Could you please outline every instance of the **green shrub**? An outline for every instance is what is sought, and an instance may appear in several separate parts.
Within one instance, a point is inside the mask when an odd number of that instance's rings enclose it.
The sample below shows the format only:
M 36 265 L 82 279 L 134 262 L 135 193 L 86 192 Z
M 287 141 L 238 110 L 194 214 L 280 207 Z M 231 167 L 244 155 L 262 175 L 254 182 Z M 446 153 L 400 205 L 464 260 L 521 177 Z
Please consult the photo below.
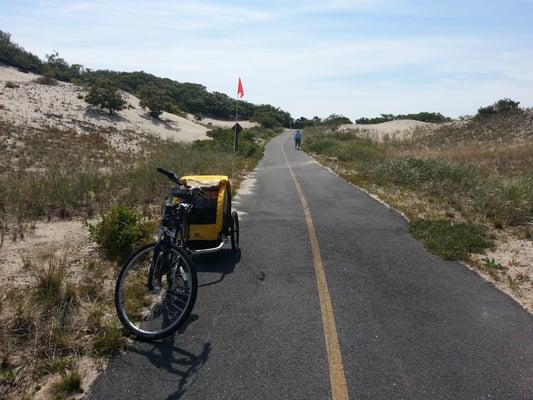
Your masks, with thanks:
M 494 178 L 477 189 L 473 196 L 475 207 L 493 221 L 499 224 L 517 225 L 527 223 L 533 221 L 533 177 L 525 177 L 514 179 L 509 179 L 499 176 L 498 178 Z
M 165 111 L 170 112 L 172 109 L 172 104 L 173 100 L 168 92 L 163 88 L 156 86 L 142 86 L 139 90 L 140 107 L 149 109 L 149 115 L 156 119 Z
M 45 374 L 49 374 L 58 373 L 65 374 L 67 370 L 71 369 L 74 366 L 75 362 L 74 358 L 70 356 L 53 356 L 50 358 L 42 361 L 41 371 Z
M 32 303 L 40 306 L 48 319 L 54 319 L 62 323 L 68 320 L 75 315 L 79 304 L 78 288 L 74 283 L 66 279 L 65 270 L 64 265 L 56 265 L 52 264 L 45 268 L 39 271 L 37 278 L 37 285 L 33 293 Z
M 491 247 L 492 242 L 486 235 L 485 229 L 483 227 L 466 223 L 453 223 L 447 220 L 416 219 L 410 222 L 409 227 L 409 231 L 416 239 L 420 240 L 429 251 L 436 255 L 441 257 L 446 260 L 466 260 L 470 253 L 481 253 L 487 248 Z
M 488 115 L 500 113 L 510 113 L 514 112 L 515 113 L 520 111 L 519 102 L 514 101 L 508 98 L 504 98 L 499 100 L 492 105 L 484 107 L 478 109 L 477 117 L 482 117 Z
M 349 162 L 354 162 L 364 168 L 370 163 L 372 165 L 385 159 L 387 155 L 387 149 L 383 145 L 369 139 L 363 138 L 359 138 L 350 133 L 330 133 L 322 135 L 312 135 L 305 136 L 304 145 L 307 150 L 313 153 L 334 157 L 337 157 L 340 161 Z
M 232 155 L 234 146 L 234 132 L 230 129 L 226 129 L 218 128 L 207 132 L 207 135 L 213 139 L 211 140 L 201 140 L 193 142 L 193 148 L 198 149 L 209 149 L 222 152 L 225 152 Z M 239 138 L 237 154 L 244 156 L 246 159 L 252 156 L 261 148 L 255 139 L 254 131 L 246 129 L 239 134 Z
M 384 160 L 387 156 L 387 152 L 383 146 L 369 139 L 358 139 L 349 141 L 345 143 L 340 143 L 337 147 L 337 152 L 339 160 L 344 161 L 352 161 L 357 163 L 359 167 L 365 168 L 380 162 Z
M 16 43 L 11 40 L 11 35 L 8 33 L 0 30 L 0 62 L 2 62 L 15 67 L 25 72 L 31 72 L 40 73 L 43 69 L 42 61 L 36 56 L 27 51 Z
M 63 266 L 49 265 L 48 267 L 43 269 L 38 272 L 35 294 L 40 303 L 48 305 L 57 304 L 61 304 L 63 297 L 63 288 L 65 277 L 65 270 Z
M 64 374 L 59 382 L 55 383 L 51 388 L 51 392 L 54 400 L 59 399 L 63 399 L 70 395 L 77 393 L 82 393 L 83 391 L 81 387 L 82 381 L 81 375 L 76 371 Z
M 469 166 L 458 164 L 450 164 L 442 161 L 427 159 L 421 159 L 408 157 L 386 161 L 377 168 L 376 173 L 378 179 L 383 182 L 390 182 L 402 186 L 406 186 L 414 188 L 418 187 L 422 187 L 436 193 L 445 195 L 455 192 L 465 193 L 469 191 L 477 182 L 478 175 L 476 170 Z
M 0 384 L 10 385 L 14 385 L 16 383 L 17 379 L 18 376 L 21 369 L 19 368 L 7 368 L 3 369 L 0 369 Z
M 106 355 L 117 351 L 123 348 L 126 344 L 126 338 L 122 329 L 118 326 L 113 324 L 105 327 L 97 334 L 93 341 L 93 350 L 99 355 Z
M 20 337 L 25 338 L 29 337 L 33 332 L 35 328 L 35 318 L 33 314 L 33 311 L 29 303 L 22 298 L 17 296 L 15 300 L 13 305 L 14 307 L 12 320 L 11 325 L 11 332 L 15 335 Z
M 498 262 L 495 259 L 486 257 L 483 261 L 483 266 L 485 269 L 496 281 L 499 280 L 498 272 L 502 272 L 505 268 Z
M 149 242 L 153 235 L 153 229 L 148 223 L 142 222 L 141 215 L 130 209 L 124 206 L 114 206 L 108 213 L 104 215 L 100 223 L 93 225 L 89 225 L 90 234 L 92 239 L 102 247 L 110 258 L 122 261 L 139 245 Z
M 18 88 L 19 86 L 18 84 L 12 81 L 7 81 L 5 84 L 5 88 L 10 88 L 15 89 L 13 88 Z
M 54 78 L 48 75 L 44 75 L 35 79 L 34 82 L 39 84 L 44 85 L 54 86 L 58 84 L 58 81 Z
M 336 114 L 331 114 L 326 118 L 322 121 L 322 125 L 323 125 L 329 128 L 334 129 L 338 127 L 343 124 L 352 124 L 352 122 L 349 118 L 342 115 Z
M 255 105 L 253 114 L 250 118 L 250 120 L 260 123 L 264 128 L 270 129 L 283 126 L 288 127 L 292 119 L 289 113 L 284 111 L 279 108 L 274 107 L 270 105 Z
M 305 148 L 310 152 L 322 155 L 333 155 L 337 146 L 337 141 L 333 138 L 325 135 L 323 136 L 317 136 L 306 138 L 304 142 Z
M 111 81 L 99 81 L 94 83 L 93 83 L 88 94 L 85 98 L 85 101 L 90 104 L 108 110 L 110 115 L 115 111 L 123 110 L 127 102 L 122 97 L 117 87 L 113 85 Z

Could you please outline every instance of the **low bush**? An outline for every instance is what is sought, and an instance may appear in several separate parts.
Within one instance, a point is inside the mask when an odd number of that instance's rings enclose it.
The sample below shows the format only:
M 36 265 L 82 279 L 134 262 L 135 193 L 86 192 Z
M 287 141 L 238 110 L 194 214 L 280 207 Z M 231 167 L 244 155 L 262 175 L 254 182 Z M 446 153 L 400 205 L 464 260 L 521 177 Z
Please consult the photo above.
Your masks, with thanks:
M 439 194 L 447 196 L 457 192 L 462 193 L 467 193 L 471 188 L 475 186 L 478 180 L 478 174 L 476 170 L 469 166 L 458 164 L 452 164 L 436 160 L 413 158 L 412 157 L 389 160 L 383 163 L 376 169 L 376 177 L 383 182 L 389 182 L 399 185 L 414 188 L 424 187 L 434 194 Z
M 37 286 L 35 292 L 36 297 L 40 302 L 48 305 L 53 304 L 59 304 L 63 301 L 64 289 L 65 271 L 63 267 L 52 264 L 38 272 L 37 277 Z
M 54 78 L 48 75 L 44 75 L 35 79 L 34 82 L 39 83 L 37 84 L 52 86 L 58 85 L 58 81 Z
M 10 89 L 18 88 L 19 86 L 18 84 L 12 81 L 7 81 L 5 84 L 5 88 L 12 88 Z
M 497 274 L 505 269 L 499 262 L 498 263 L 495 259 L 486 257 L 483 261 L 483 266 L 486 271 L 491 275 L 494 280 L 499 281 L 499 275 Z
M 83 391 L 81 387 L 82 381 L 81 375 L 76 371 L 72 372 L 63 374 L 60 381 L 51 386 L 51 392 L 54 400 L 59 399 L 63 399 L 73 394 L 78 393 L 82 393 Z
M 313 153 L 327 155 L 331 155 L 337 147 L 337 141 L 334 139 L 327 136 L 322 136 L 306 139 L 306 147 L 309 151 Z
M 454 223 L 448 220 L 417 219 L 410 222 L 409 227 L 409 232 L 417 239 L 421 241 L 428 250 L 446 260 L 466 260 L 470 253 L 480 253 L 492 246 L 492 242 L 487 236 L 484 228 L 480 226 L 467 223 Z
M 93 340 L 93 350 L 99 355 L 106 355 L 117 351 L 123 348 L 126 344 L 126 338 L 122 329 L 122 328 L 114 324 L 106 326 L 100 330 Z
M 521 111 L 519 106 L 520 102 L 514 101 L 508 98 L 504 98 L 499 100 L 493 104 L 489 106 L 479 108 L 478 112 L 476 116 L 481 117 L 492 114 L 503 113 L 515 113 Z
M 347 162 L 355 162 L 360 170 L 366 170 L 372 167 L 377 163 L 381 162 L 387 158 L 388 154 L 387 150 L 384 147 L 369 139 L 359 139 L 355 141 L 348 141 L 342 142 L 337 151 L 338 157 L 339 160 Z
M 497 178 L 492 177 L 485 185 L 477 188 L 473 196 L 475 207 L 487 217 L 493 221 L 498 228 L 504 225 L 516 225 L 530 223 L 533 219 L 533 177 L 521 177 L 513 179 L 505 178 L 501 177 Z
M 110 211 L 103 215 L 101 222 L 93 225 L 89 225 L 90 234 L 92 239 L 103 248 L 109 258 L 114 260 L 123 261 L 132 252 L 134 248 L 142 244 L 149 242 L 154 233 L 153 225 L 144 222 L 140 214 L 124 206 L 113 206 Z
M 352 124 L 352 122 L 349 118 L 342 115 L 336 114 L 331 114 L 326 118 L 322 121 L 322 125 L 330 129 L 335 129 L 339 127 L 340 125 L 345 124 Z
M 113 112 L 123 110 L 127 104 L 118 88 L 109 81 L 98 81 L 91 84 L 89 92 L 85 98 L 85 100 L 88 104 L 99 107 L 102 109 L 107 109 L 111 116 Z
M 234 147 L 234 132 L 230 129 L 218 128 L 207 132 L 207 135 L 213 139 L 211 140 L 201 140 L 193 143 L 193 148 L 200 150 L 200 149 L 204 150 L 208 149 L 232 154 Z M 257 153 L 260 147 L 256 140 L 256 136 L 253 131 L 247 129 L 242 131 L 239 135 L 237 153 L 238 154 L 246 158 L 251 157 Z

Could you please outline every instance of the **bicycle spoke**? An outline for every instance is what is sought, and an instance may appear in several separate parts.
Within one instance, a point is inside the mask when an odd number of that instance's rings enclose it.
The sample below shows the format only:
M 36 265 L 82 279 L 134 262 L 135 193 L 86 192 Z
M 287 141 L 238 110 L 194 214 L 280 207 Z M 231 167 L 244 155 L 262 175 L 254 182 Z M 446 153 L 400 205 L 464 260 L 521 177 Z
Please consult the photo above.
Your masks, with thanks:
M 190 267 L 187 260 L 174 248 L 162 249 L 155 264 L 152 268 L 154 247 L 147 249 L 137 257 L 132 260 L 125 270 L 117 303 L 122 309 L 122 316 L 130 328 L 143 334 L 157 334 L 176 325 L 188 312 L 193 294 L 191 287 Z M 148 290 L 149 272 L 159 275 L 152 277 L 157 290 Z

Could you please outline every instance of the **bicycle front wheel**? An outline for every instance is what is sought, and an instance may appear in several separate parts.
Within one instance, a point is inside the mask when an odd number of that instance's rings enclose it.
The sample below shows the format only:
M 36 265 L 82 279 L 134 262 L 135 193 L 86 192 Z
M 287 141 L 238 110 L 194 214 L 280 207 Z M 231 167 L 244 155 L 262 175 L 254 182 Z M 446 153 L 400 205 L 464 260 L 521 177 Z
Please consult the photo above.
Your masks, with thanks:
M 126 329 L 131 333 L 141 339 L 154 340 L 162 338 L 171 334 L 181 327 L 188 317 L 195 303 L 197 291 L 197 279 L 196 272 L 188 255 L 183 249 L 173 245 L 164 246 L 153 243 L 141 248 L 132 254 L 122 269 L 118 277 L 115 290 L 115 304 L 119 318 Z

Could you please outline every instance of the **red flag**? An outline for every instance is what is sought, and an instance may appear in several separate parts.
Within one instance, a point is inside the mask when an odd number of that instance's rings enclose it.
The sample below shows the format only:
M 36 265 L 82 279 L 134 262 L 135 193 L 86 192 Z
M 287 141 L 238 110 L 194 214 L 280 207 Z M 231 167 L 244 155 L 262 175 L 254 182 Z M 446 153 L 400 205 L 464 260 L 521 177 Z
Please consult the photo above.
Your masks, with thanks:
M 241 98 L 244 96 L 244 91 L 241 79 L 239 76 L 238 84 L 237 93 L 240 99 Z

